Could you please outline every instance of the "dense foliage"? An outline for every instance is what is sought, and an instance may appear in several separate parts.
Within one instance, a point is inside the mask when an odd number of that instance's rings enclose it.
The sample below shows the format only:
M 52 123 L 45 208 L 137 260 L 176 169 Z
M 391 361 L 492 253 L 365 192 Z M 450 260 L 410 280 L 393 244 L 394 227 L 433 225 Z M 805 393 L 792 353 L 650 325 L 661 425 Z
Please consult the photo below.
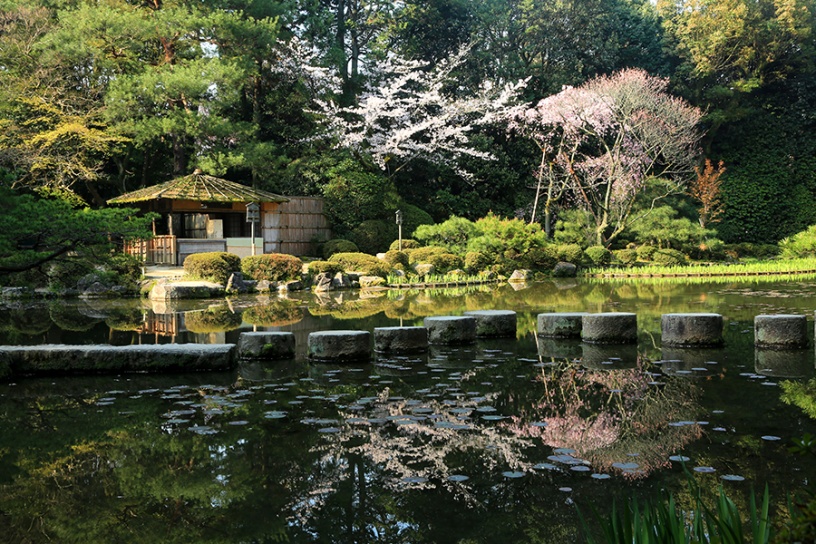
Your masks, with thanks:
M 455 216 L 472 221 L 489 214 L 537 222 L 558 243 L 623 249 L 627 243 L 656 245 L 693 253 L 711 241 L 773 243 L 816 223 L 814 29 L 815 0 L 606 0 L 453 2 L 445 0 L 355 2 L 258 0 L 133 2 L 113 0 L 101 4 L 80 0 L 3 0 L 0 11 L 0 174 L 9 186 L 96 208 L 115 195 L 198 169 L 283 194 L 324 196 L 336 236 L 351 240 L 366 252 L 385 251 L 396 236 L 395 211 L 403 211 L 403 236 L 410 237 L 418 227 Z M 465 245 L 440 231 L 422 242 L 445 247 L 464 258 Z M 648 227 L 664 222 L 664 235 Z M 33 213 L 52 218 L 44 206 Z

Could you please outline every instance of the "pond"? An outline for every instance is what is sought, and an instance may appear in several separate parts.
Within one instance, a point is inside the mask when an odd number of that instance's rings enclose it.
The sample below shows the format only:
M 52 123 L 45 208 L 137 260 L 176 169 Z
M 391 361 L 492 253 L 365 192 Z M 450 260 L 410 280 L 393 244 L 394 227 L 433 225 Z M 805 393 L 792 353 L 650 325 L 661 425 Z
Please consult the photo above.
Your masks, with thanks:
M 305 294 L 190 302 L 173 308 L 142 301 L 87 301 L 10 304 L 0 315 L 0 342 L 6 344 L 81 343 L 235 342 L 241 330 L 293 330 L 298 342 L 298 358 L 287 362 L 243 365 L 234 372 L 181 375 L 133 375 L 24 379 L 0 385 L 0 531 L 12 542 L 581 542 L 578 508 L 587 517 L 609 511 L 613 499 L 674 496 L 682 506 L 690 506 L 689 477 L 712 494 L 720 484 L 745 511 L 751 491 L 769 486 L 776 518 L 784 516 L 788 495 L 806 489 L 816 470 L 811 459 L 787 453 L 792 439 L 816 431 L 816 424 L 798 407 L 781 402 L 791 385 L 815 377 L 813 349 L 790 352 L 754 351 L 752 317 L 765 313 L 800 313 L 812 318 L 816 305 L 816 282 L 712 283 L 641 282 L 635 283 L 546 282 L 515 289 L 509 285 L 419 292 Z M 309 331 L 421 324 L 424 316 L 456 314 L 475 309 L 512 309 L 520 314 L 516 340 L 491 340 L 460 348 L 434 348 L 425 356 L 377 358 L 369 364 L 342 365 L 310 364 L 303 356 Z M 638 346 L 604 348 L 535 338 L 536 314 L 554 311 L 629 311 L 638 313 L 640 336 Z M 725 316 L 725 348 L 694 351 L 660 349 L 660 314 L 676 312 L 715 312 Z

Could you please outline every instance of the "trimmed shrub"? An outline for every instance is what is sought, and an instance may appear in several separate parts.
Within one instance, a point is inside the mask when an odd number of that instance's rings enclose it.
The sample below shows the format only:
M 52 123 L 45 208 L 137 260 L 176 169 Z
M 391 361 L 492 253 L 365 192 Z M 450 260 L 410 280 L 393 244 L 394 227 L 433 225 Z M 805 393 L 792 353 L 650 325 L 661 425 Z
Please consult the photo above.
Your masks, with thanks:
M 466 253 L 464 265 L 466 271 L 472 275 L 485 270 L 492 264 L 492 260 L 488 256 L 483 253 L 475 251 L 471 251 Z
M 685 265 L 687 262 L 687 258 L 681 251 L 667 248 L 668 249 L 659 249 L 655 250 L 652 256 L 652 260 L 656 264 L 664 266 L 676 266 Z
M 548 246 L 531 248 L 527 253 L 522 260 L 522 265 L 526 268 L 536 271 L 543 271 L 552 270 L 559 260 L 557 250 L 555 246 L 549 245 Z
M 417 206 L 405 203 L 401 203 L 399 207 L 403 215 L 403 233 L 408 236 L 412 236 L 416 229 L 422 225 L 433 225 L 434 221 L 430 214 Z
M 529 224 L 519 219 L 504 219 L 491 213 L 476 222 L 476 226 L 481 234 L 469 241 L 468 246 L 468 251 L 479 251 L 492 257 L 495 263 L 494 267 L 498 272 L 509 273 L 515 269 L 528 266 L 528 260 L 535 260 L 541 255 L 537 251 L 531 256 L 531 251 L 546 247 L 548 242 L 545 234 L 538 224 Z
M 569 262 L 578 265 L 583 261 L 584 253 L 580 245 L 575 243 L 571 243 L 567 244 L 562 244 L 557 246 L 556 249 L 557 257 L 559 261 Z
M 613 251 L 613 255 L 616 260 L 622 264 L 626 266 L 631 266 L 636 263 L 638 258 L 636 250 L 632 249 L 622 249 Z
M 333 239 L 324 243 L 322 249 L 322 254 L 325 260 L 329 258 L 336 253 L 341 253 L 358 252 L 359 250 L 356 244 L 350 240 L 342 239 Z
M 430 256 L 429 264 L 432 264 L 438 273 L 445 273 L 451 270 L 457 269 L 463 267 L 463 260 L 457 255 L 450 253 L 439 253 Z
M 408 254 L 402 251 L 390 250 L 385 253 L 385 262 L 389 264 L 393 267 L 399 264 L 406 268 L 409 266 L 409 259 Z
M 651 261 L 655 252 L 657 248 L 651 245 L 641 245 L 636 248 L 636 253 L 639 260 L 646 261 Z
M 350 236 L 361 252 L 370 254 L 374 254 L 386 250 L 389 246 L 390 242 L 397 234 L 397 228 L 395 224 L 389 223 L 379 220 L 368 220 L 362 222 L 352 230 Z
M 299 258 L 286 254 L 274 253 L 245 257 L 241 262 L 241 270 L 245 276 L 255 280 L 280 281 L 299 278 L 302 274 L 303 262 Z
M 336 253 L 328 261 L 343 265 L 343 270 L 347 272 L 359 272 L 365 275 L 369 275 L 387 277 L 391 269 L 389 265 L 373 256 L 363 253 Z
M 329 261 L 313 261 L 308 264 L 308 274 L 315 275 L 322 273 L 329 273 L 333 275 L 344 270 L 344 268 L 341 263 Z
M 584 253 L 592 264 L 599 266 L 605 266 L 611 264 L 612 254 L 610 250 L 603 246 L 591 246 L 584 251 Z
M 437 246 L 429 246 L 427 247 L 422 247 L 405 251 L 408 255 L 409 259 L 409 264 L 424 263 L 430 263 L 430 260 L 433 255 L 450 253 L 446 248 Z
M 445 248 L 448 252 L 464 254 L 471 239 L 481 234 L 475 223 L 467 219 L 460 217 L 453 216 L 442 223 L 434 225 L 421 225 L 414 231 L 413 236 L 416 240 L 429 246 L 436 246 Z
M 241 260 L 239 256 L 225 252 L 208 252 L 192 254 L 185 258 L 183 268 L 186 274 L 192 277 L 199 278 L 225 284 L 232 273 L 241 271 Z
M 421 244 L 417 241 L 413 239 L 408 238 L 402 240 L 402 252 L 409 249 L 413 249 L 421 247 Z M 399 240 L 396 240 L 389 245 L 389 250 L 398 250 L 399 246 Z

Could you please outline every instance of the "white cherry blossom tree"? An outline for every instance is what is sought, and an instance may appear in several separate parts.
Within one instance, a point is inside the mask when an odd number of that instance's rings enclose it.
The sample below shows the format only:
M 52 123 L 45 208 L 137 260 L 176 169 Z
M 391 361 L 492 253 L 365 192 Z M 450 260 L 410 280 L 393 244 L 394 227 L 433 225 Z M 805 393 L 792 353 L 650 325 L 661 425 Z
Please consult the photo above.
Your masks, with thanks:
M 341 108 L 332 103 L 323 103 L 323 112 L 326 117 L 330 135 L 336 138 L 338 147 L 349 148 L 358 154 L 370 156 L 376 164 L 391 176 L 415 159 L 421 158 L 436 164 L 446 165 L 466 179 L 473 178 L 462 159 L 491 160 L 493 154 L 471 147 L 470 134 L 479 127 L 498 122 L 506 122 L 507 114 L 524 82 L 501 84 L 485 81 L 474 94 L 456 84 L 455 70 L 466 60 L 469 49 L 463 48 L 458 54 L 433 66 L 392 55 L 385 60 L 379 72 L 372 75 L 372 85 L 361 95 L 357 106 Z

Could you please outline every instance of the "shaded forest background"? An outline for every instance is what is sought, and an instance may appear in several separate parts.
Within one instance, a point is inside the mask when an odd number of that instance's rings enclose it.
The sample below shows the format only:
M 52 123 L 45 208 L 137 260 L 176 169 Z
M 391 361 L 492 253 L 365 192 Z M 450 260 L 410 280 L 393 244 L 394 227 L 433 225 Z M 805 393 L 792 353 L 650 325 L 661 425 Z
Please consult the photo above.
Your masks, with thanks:
M 427 74 L 456 58 L 442 93 L 467 98 L 489 84 L 496 88 L 522 80 L 528 81 L 516 99 L 529 104 L 597 76 L 635 67 L 670 80 L 670 91 L 704 110 L 703 157 L 725 165 L 721 188 L 721 214 L 707 225 L 724 242 L 774 243 L 816 222 L 816 91 L 814 33 L 816 2 L 809 0 L 621 0 L 275 0 L 147 1 L 0 0 L 0 178 L 6 187 L 100 208 L 108 198 L 199 169 L 284 195 L 324 195 L 338 236 L 365 230 L 367 220 L 393 224 L 393 211 L 403 209 L 408 227 L 458 216 L 474 220 L 489 213 L 531 219 L 540 150 L 499 123 L 478 125 L 467 131 L 468 147 L 493 154 L 492 160 L 460 158 L 441 162 L 424 155 L 387 157 L 378 164 L 363 148 L 340 145 L 327 132 L 327 103 L 353 108 L 374 91 L 394 84 L 393 59 L 403 59 Z M 697 223 L 700 212 L 692 197 L 681 195 L 669 202 L 679 216 Z M 564 201 L 555 216 L 565 217 L 570 204 Z M 467 161 L 465 177 L 456 161 Z

